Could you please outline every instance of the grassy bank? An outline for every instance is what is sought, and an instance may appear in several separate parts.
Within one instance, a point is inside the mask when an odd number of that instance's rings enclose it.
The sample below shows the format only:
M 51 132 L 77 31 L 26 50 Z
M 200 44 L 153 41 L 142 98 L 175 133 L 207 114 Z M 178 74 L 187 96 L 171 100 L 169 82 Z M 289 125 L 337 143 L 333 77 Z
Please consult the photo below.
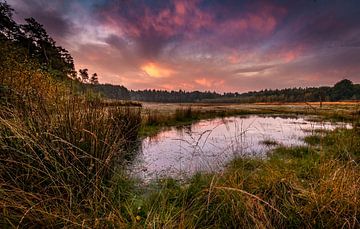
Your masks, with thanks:
M 164 128 L 175 126 L 180 126 L 189 125 L 200 120 L 207 119 L 228 117 L 240 115 L 263 115 L 280 114 L 273 111 L 265 110 L 258 110 L 256 111 L 248 109 L 230 109 L 224 110 L 212 109 L 202 110 L 196 107 L 195 108 L 191 106 L 184 106 L 177 108 L 172 112 L 166 112 L 157 110 L 147 109 L 143 115 L 143 121 L 142 126 L 140 130 L 140 135 L 145 136 L 153 135 L 159 132 Z
M 203 119 L 207 119 L 227 117 L 241 115 L 266 115 L 287 116 L 291 116 L 295 117 L 301 115 L 310 117 L 316 121 L 326 120 L 330 121 L 351 122 L 359 115 L 360 103 L 354 103 L 348 104 L 344 103 L 330 104 L 325 104 L 319 107 L 319 104 L 310 104 L 305 103 L 299 104 L 237 104 L 228 105 L 220 104 L 216 105 L 212 104 L 153 104 L 145 104 L 143 111 L 143 120 L 140 135 L 145 136 L 154 135 L 164 128 L 176 126 L 188 125 Z
M 125 106 L 109 107 L 93 92 L 80 93 L 71 87 L 71 82 L 58 81 L 48 72 L 43 70 L 36 61 L 28 57 L 23 51 L 5 43 L 1 43 L 1 60 L 0 71 L 2 75 L 0 82 L 0 198 L 0 225 L 11 228 L 16 227 L 27 228 L 50 227 L 103 227 L 106 222 L 122 222 L 122 208 L 115 204 L 113 190 L 118 189 L 120 183 L 122 190 L 126 188 L 127 179 L 122 176 L 122 164 L 134 155 L 141 119 L 139 108 Z M 121 200 L 125 194 L 117 195 L 117 201 Z
M 245 159 L 234 159 L 223 172 L 215 174 L 198 174 L 192 177 L 190 181 L 183 183 L 170 179 L 155 181 L 145 187 L 140 187 L 136 181 L 128 178 L 119 170 L 109 170 L 111 175 L 106 178 L 106 161 L 85 154 L 80 151 L 72 152 L 63 149 L 74 150 L 67 142 L 52 149 L 49 142 L 42 142 L 34 136 L 23 134 L 19 136 L 12 135 L 11 142 L 24 145 L 16 148 L 21 154 L 11 151 L 9 145 L 5 149 L 21 158 L 9 155 L 1 158 L 2 177 L 1 190 L 2 224 L 12 226 L 28 227 L 33 226 L 101 228 L 105 227 L 160 228 L 231 228 L 246 227 L 287 228 L 291 227 L 354 228 L 359 227 L 360 187 L 360 134 L 356 128 L 352 130 L 338 130 L 326 133 L 319 133 L 306 139 L 310 146 L 293 148 L 279 147 L 269 153 L 269 160 Z M 85 163 L 87 158 L 95 163 L 92 170 L 90 164 L 80 165 L 80 161 Z M 18 133 L 27 133 L 22 129 L 13 129 Z M 71 157 L 66 160 L 59 157 L 65 155 Z M 44 153 L 48 154 L 46 159 Z
M 146 227 L 189 228 L 303 228 L 356 228 L 360 226 L 359 218 L 360 196 L 360 135 L 358 130 L 338 130 L 317 137 L 318 141 L 311 141 L 312 146 L 290 148 L 278 147 L 269 154 L 269 160 L 245 159 L 240 159 L 233 160 L 224 172 L 217 174 L 199 174 L 193 177 L 189 183 L 181 184 L 171 179 L 159 181 L 156 185 L 153 192 L 140 202 L 141 211 L 136 212 L 141 220 L 135 224 Z

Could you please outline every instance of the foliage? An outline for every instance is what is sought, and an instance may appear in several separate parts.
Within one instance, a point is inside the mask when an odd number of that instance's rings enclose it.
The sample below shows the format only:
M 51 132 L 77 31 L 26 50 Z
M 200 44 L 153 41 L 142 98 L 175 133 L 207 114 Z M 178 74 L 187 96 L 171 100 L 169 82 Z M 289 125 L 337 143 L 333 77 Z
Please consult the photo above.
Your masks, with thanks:
M 98 77 L 97 73 L 93 73 L 90 79 L 90 83 L 93 84 L 98 84 L 99 82 L 98 81 Z
M 200 101 L 204 99 L 214 99 L 220 97 L 220 94 L 213 92 L 208 91 L 206 92 L 195 91 L 191 92 L 187 92 L 182 90 L 176 91 L 153 90 L 146 90 L 140 91 L 142 90 L 134 91 L 133 90 L 129 92 L 132 100 L 152 102 L 172 102 L 170 103 L 179 102 L 195 102 Z
M 84 68 L 86 69 L 79 69 L 80 80 L 84 83 L 87 83 L 89 79 L 88 69 Z
M 7 41 L 12 43 L 15 46 L 23 49 L 28 56 L 37 60 L 41 67 L 51 73 L 55 77 L 63 80 L 69 77 L 74 77 L 75 75 L 73 59 L 67 50 L 61 47 L 56 45 L 56 43 L 47 33 L 43 26 L 34 19 L 32 18 L 25 18 L 25 24 L 18 25 L 12 18 L 13 14 L 13 9 L 5 2 L 0 2 L 0 38 L 1 42 Z
M 90 89 L 101 94 L 104 97 L 109 99 L 126 100 L 130 100 L 130 97 L 128 89 L 126 87 L 118 85 L 104 84 L 99 84 L 96 83 L 92 84 L 87 84 L 83 85 L 83 87 L 86 91 L 86 89 Z
M 332 95 L 332 100 L 351 99 L 354 95 L 355 94 L 354 91 L 355 89 L 353 84 L 350 80 L 344 79 L 335 84 L 332 90 L 331 97 Z

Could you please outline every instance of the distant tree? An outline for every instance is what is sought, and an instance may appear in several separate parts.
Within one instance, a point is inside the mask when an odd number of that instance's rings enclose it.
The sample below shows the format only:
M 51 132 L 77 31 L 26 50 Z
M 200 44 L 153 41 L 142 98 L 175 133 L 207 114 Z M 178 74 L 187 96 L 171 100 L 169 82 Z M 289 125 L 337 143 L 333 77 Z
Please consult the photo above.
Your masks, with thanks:
M 354 94 L 353 98 L 357 100 L 360 100 L 360 84 L 356 84 L 355 86 L 354 84 Z
M 84 68 L 86 69 L 79 69 L 80 80 L 84 83 L 87 83 L 89 79 L 88 69 Z
M 98 80 L 98 76 L 97 73 L 96 73 L 92 74 L 92 75 L 90 79 L 90 83 L 93 84 L 99 84 Z
M 331 94 L 332 100 L 336 101 L 341 100 L 345 100 L 350 99 L 353 97 L 354 91 L 354 86 L 352 82 L 353 81 L 348 80 L 347 78 L 336 83 L 332 89 L 332 93 Z
M 118 85 L 104 84 L 95 84 L 91 85 L 85 84 L 85 87 L 88 87 L 95 91 L 100 93 L 101 94 L 105 97 L 111 99 L 115 99 L 128 100 L 130 99 L 130 95 L 128 90 L 126 87 Z

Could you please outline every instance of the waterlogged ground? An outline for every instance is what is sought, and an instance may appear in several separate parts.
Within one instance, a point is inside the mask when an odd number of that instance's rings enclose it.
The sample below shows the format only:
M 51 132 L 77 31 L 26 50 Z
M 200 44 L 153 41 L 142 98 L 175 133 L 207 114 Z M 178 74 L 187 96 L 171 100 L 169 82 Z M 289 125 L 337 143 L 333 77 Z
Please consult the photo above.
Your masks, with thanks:
M 318 122 L 310 121 L 304 118 L 265 117 L 253 115 L 245 117 L 243 116 L 205 120 L 199 122 L 195 124 L 178 128 L 172 128 L 161 132 L 155 136 L 145 138 L 142 142 L 139 153 L 131 165 L 130 169 L 134 175 L 146 180 L 164 177 L 185 178 L 199 171 L 219 171 L 232 159 L 237 156 L 250 157 L 266 157 L 266 153 L 277 144 L 288 146 L 292 146 L 304 144 L 303 138 L 315 131 L 322 130 L 331 130 L 342 125 L 348 128 L 351 126 L 342 123 Z

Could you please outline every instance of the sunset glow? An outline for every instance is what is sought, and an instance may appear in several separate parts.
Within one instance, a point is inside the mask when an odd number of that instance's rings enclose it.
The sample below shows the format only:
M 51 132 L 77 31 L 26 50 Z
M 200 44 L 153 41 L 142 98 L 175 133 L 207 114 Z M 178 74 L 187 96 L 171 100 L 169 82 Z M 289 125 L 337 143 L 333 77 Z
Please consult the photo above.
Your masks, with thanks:
M 50 35 L 61 45 L 70 51 L 74 57 L 77 68 L 87 67 L 90 72 L 98 73 L 100 82 L 124 85 L 131 89 L 215 90 L 220 92 L 233 91 L 242 92 L 267 88 L 283 88 L 288 87 L 330 85 L 346 77 L 356 83 L 360 81 L 360 8 L 360 2 L 355 0 L 343 1 L 283 1 L 217 0 L 213 1 L 197 0 L 152 1 L 138 0 L 140 1 L 94 0 L 84 1 L 56 0 L 52 1 L 18 0 L 9 1 L 18 14 L 14 17 L 33 17 L 45 26 Z
M 174 74 L 174 71 L 168 68 L 160 66 L 160 65 L 150 62 L 142 66 L 141 67 L 141 68 L 145 73 L 151 77 L 158 78 L 168 77 Z

